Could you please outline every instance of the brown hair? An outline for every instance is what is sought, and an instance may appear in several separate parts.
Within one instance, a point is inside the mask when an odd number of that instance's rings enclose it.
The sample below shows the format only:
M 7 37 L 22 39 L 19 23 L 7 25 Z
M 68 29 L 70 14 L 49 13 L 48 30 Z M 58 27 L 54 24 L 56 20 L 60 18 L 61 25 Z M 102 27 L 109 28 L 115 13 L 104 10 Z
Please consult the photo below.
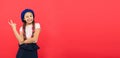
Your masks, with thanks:
M 30 9 L 26 9 L 22 11 L 21 15 L 21 19 L 23 23 L 23 36 L 25 41 L 26 39 L 26 30 L 25 32 L 26 28 L 26 21 L 24 20 L 24 16 L 27 12 L 31 12 L 33 16 L 32 29 L 32 36 L 31 37 L 35 36 L 34 35 L 35 25 L 34 17 L 35 19 L 34 11 Z

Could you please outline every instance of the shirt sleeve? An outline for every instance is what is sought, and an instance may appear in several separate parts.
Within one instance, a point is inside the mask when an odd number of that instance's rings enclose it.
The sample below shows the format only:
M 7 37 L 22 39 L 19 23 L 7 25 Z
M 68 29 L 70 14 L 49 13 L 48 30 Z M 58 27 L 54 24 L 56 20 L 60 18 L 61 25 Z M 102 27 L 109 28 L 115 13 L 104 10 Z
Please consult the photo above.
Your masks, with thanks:
M 40 24 L 38 23 L 35 24 L 35 29 L 40 28 Z

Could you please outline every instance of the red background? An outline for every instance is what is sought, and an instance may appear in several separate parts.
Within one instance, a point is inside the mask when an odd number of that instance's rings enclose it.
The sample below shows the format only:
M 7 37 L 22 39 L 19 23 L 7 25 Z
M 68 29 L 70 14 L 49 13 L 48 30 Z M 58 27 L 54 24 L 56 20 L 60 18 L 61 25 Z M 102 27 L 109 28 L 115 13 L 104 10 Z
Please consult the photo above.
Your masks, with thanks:
M 30 8 L 34 10 L 36 18 L 35 17 L 35 21 L 40 23 L 41 25 L 41 32 L 39 38 L 38 45 L 42 48 L 38 50 L 39 56 L 39 58 L 120 58 L 120 1 L 114 0 L 10 0 L 1 0 L 0 3 L 0 58 L 15 58 L 18 48 L 17 40 L 16 39 L 11 28 L 10 27 L 8 23 L 8 20 L 11 19 L 16 23 L 17 23 L 17 28 L 19 31 L 19 28 L 22 24 L 20 17 L 21 11 L 25 9 L 26 8 Z

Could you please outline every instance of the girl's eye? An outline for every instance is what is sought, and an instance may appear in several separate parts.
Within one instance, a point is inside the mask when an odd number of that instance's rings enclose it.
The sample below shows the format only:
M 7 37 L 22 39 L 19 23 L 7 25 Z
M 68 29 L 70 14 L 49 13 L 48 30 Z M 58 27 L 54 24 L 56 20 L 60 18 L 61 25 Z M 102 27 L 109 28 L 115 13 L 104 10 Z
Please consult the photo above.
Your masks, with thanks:
M 29 17 L 34 17 L 32 15 Z
M 27 19 L 29 16 L 26 16 Z

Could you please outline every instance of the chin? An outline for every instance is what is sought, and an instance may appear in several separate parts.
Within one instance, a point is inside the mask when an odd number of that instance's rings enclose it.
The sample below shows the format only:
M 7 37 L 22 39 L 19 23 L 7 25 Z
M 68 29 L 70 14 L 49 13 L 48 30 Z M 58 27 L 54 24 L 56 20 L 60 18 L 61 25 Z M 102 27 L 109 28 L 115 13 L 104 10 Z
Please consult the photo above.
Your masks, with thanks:
M 26 23 L 31 24 L 33 22 L 28 22 Z

